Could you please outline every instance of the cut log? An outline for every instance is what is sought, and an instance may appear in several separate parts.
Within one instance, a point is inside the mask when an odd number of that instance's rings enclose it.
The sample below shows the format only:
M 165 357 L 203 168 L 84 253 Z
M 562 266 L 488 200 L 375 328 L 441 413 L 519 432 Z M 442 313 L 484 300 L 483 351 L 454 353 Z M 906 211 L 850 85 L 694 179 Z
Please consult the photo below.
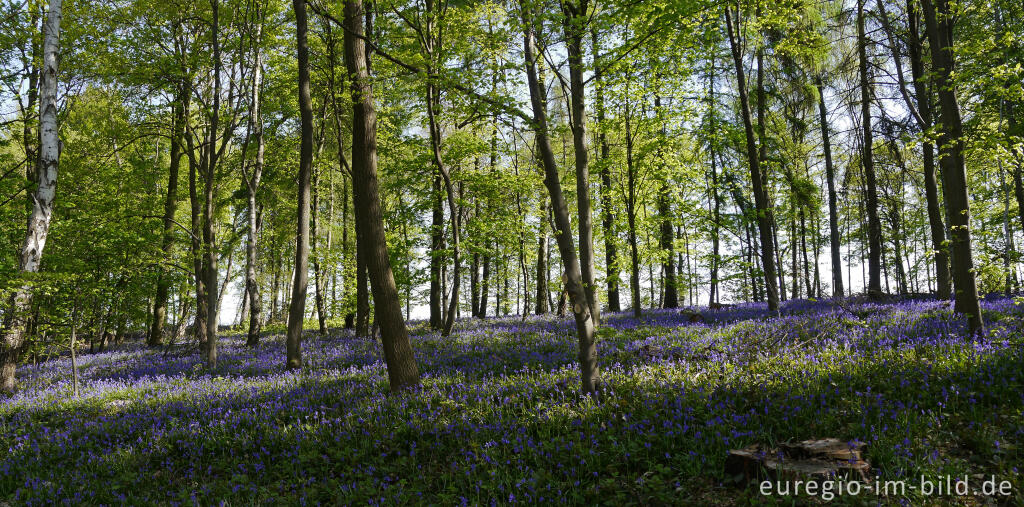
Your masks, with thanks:
M 785 455 L 795 458 L 820 458 L 842 460 L 860 460 L 862 448 L 866 445 L 858 441 L 848 442 L 833 438 L 813 439 L 795 443 L 789 442 L 779 444 L 779 448 Z
M 727 476 L 743 484 L 753 481 L 769 480 L 778 481 L 801 480 L 828 480 L 839 477 L 869 482 L 870 465 L 861 457 L 865 444 L 856 441 L 848 442 L 831 438 L 780 444 L 778 448 L 770 448 L 759 443 L 740 449 L 730 450 L 725 463 L 725 471 Z

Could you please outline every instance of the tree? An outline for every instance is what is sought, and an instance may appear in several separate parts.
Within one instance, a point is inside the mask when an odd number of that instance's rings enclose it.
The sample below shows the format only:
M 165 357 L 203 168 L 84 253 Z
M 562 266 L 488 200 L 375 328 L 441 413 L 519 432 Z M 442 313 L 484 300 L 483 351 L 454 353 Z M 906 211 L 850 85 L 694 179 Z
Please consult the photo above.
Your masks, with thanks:
M 20 250 L 19 271 L 24 275 L 38 272 L 50 227 L 58 173 L 59 157 L 61 151 L 57 119 L 57 77 L 60 54 L 59 38 L 62 15 L 62 0 L 51 0 L 43 29 L 43 59 L 39 81 L 39 150 L 36 174 L 36 188 L 32 198 L 33 203 L 25 239 Z M 13 293 L 8 301 L 0 334 L 0 393 L 13 394 L 15 387 L 15 373 L 24 342 L 26 315 L 32 302 L 33 292 L 32 283 L 26 280 Z
M 537 72 L 537 55 L 535 37 L 537 19 L 529 4 L 524 4 L 521 11 L 523 26 L 523 50 L 533 116 L 532 120 L 537 149 L 540 153 L 556 229 L 556 238 L 564 268 L 563 280 L 575 320 L 578 342 L 578 355 L 581 372 L 582 392 L 595 395 L 600 379 L 594 335 L 595 326 L 586 292 L 583 285 L 580 265 L 573 240 L 568 207 L 562 190 L 556 161 L 550 144 L 544 96 Z
M 258 22 L 256 40 L 253 45 L 253 74 L 251 86 L 250 115 L 249 123 L 251 134 L 256 140 L 256 153 L 251 169 L 247 170 L 246 161 L 242 163 L 244 184 L 246 188 L 248 201 L 247 212 L 248 233 L 246 239 L 246 294 L 249 300 L 249 321 L 246 344 L 252 347 L 259 343 L 262 321 L 262 302 L 257 274 L 257 243 L 262 224 L 262 208 L 258 198 L 264 168 L 265 140 L 262 111 L 263 63 L 261 48 L 265 9 L 257 9 Z
M 586 144 L 585 91 L 584 85 L 583 38 L 587 31 L 589 0 L 561 0 L 561 9 L 564 17 L 563 28 L 566 39 L 570 76 L 571 120 L 575 165 L 579 239 L 579 248 L 582 279 L 594 322 L 600 322 L 600 306 L 598 302 L 594 271 L 593 232 L 589 178 L 589 157 Z
M 356 221 L 359 234 L 357 238 L 365 246 L 362 253 L 367 266 L 375 307 L 376 320 L 380 327 L 381 339 L 392 393 L 417 384 L 419 375 L 402 314 L 390 261 L 381 214 L 381 205 L 377 175 L 376 114 L 369 73 L 369 57 L 367 53 L 363 18 L 364 6 L 362 0 L 347 0 L 344 9 L 344 41 L 346 68 L 352 77 L 351 90 L 353 109 L 352 171 Z
M 165 263 L 170 262 L 174 239 L 173 230 L 175 225 L 174 220 L 177 208 L 177 191 L 182 150 L 182 137 L 184 133 L 184 118 L 188 96 L 184 83 L 180 83 L 175 90 L 175 99 L 172 108 L 171 142 L 170 151 L 170 162 L 163 220 L 163 231 L 161 246 Z M 156 293 L 154 299 L 153 319 L 148 342 L 149 346 L 158 346 L 162 344 L 166 319 L 167 298 L 170 287 L 169 277 L 165 273 L 168 269 L 162 265 L 159 272 Z
M 841 261 L 839 222 L 837 208 L 837 194 L 835 186 L 835 172 L 833 163 L 830 132 L 827 109 L 825 104 L 823 80 L 819 75 L 816 79 L 816 86 L 818 97 L 819 120 L 821 132 L 825 162 L 828 197 L 829 221 L 829 235 L 833 284 L 833 297 L 841 299 L 844 295 L 844 287 L 842 273 L 843 266 Z
M 858 0 L 857 6 L 858 10 L 857 18 L 860 89 L 861 95 L 861 124 L 863 132 L 861 162 L 865 174 L 866 192 L 866 210 L 868 218 L 869 279 L 867 289 L 868 293 L 874 297 L 881 295 L 881 223 L 878 213 L 878 194 L 874 164 L 871 109 L 872 98 L 871 89 L 871 79 L 868 72 L 869 63 L 867 54 L 866 17 L 864 10 L 865 0 Z
M 609 156 L 610 150 L 605 129 L 606 114 L 604 96 L 604 70 L 597 60 L 597 56 L 600 51 L 600 47 L 596 26 L 592 24 L 591 29 L 592 46 L 595 54 L 595 66 L 594 77 L 596 118 L 598 126 L 598 141 L 600 148 L 598 161 L 600 165 L 601 191 L 601 204 L 602 226 L 604 237 L 607 298 L 610 312 L 620 312 L 619 283 L 619 276 L 617 254 L 614 229 L 615 225 L 615 215 L 612 208 L 611 179 Z
M 907 90 L 899 52 L 885 7 L 884 1 L 879 0 L 878 4 L 880 17 L 892 49 L 898 83 L 906 105 L 922 133 L 921 147 L 927 212 L 934 255 L 935 274 L 937 283 L 937 296 L 941 299 L 949 299 L 951 292 L 948 248 L 945 244 L 946 236 L 940 205 L 938 188 L 935 174 L 934 145 L 927 132 L 933 127 L 932 96 L 926 81 L 924 61 L 924 50 L 919 31 L 921 20 L 916 4 L 917 0 L 907 0 L 907 38 L 906 45 L 911 66 L 914 94 L 913 101 Z
M 307 37 L 308 27 L 305 0 L 293 0 L 297 28 L 296 35 L 297 45 L 299 105 L 301 117 L 301 133 L 300 162 L 298 176 L 298 205 L 295 264 L 286 340 L 287 348 L 287 367 L 291 369 L 301 367 L 301 336 L 303 325 L 307 289 L 310 240 L 310 202 L 313 147 L 313 115 L 310 91 L 309 52 Z
M 970 211 L 966 169 L 963 151 L 963 125 L 953 77 L 955 62 L 953 31 L 953 14 L 948 0 L 921 0 L 929 42 L 940 107 L 940 165 L 951 232 L 952 273 L 955 291 L 955 311 L 968 317 L 970 333 L 980 334 L 985 330 L 980 307 L 974 266 L 970 225 Z
M 738 3 L 735 9 L 735 22 L 730 12 L 730 6 L 725 7 L 725 21 L 736 73 L 740 100 L 740 111 L 743 121 L 746 140 L 746 151 L 755 201 L 755 210 L 760 238 L 762 267 L 764 274 L 768 306 L 771 311 L 777 311 L 779 302 L 778 286 L 776 282 L 774 241 L 772 231 L 772 209 L 768 206 L 758 146 L 751 117 L 741 45 L 738 35 L 740 31 L 740 11 Z

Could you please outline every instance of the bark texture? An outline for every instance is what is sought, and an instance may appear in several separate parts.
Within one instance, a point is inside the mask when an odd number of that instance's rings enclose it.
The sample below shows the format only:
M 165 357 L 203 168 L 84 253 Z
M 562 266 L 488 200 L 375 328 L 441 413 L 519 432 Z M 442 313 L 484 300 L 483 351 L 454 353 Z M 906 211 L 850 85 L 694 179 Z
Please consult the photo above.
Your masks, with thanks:
M 344 41 L 346 67 L 353 80 L 351 85 L 353 112 L 352 174 L 357 228 L 360 232 L 358 240 L 365 245 L 362 253 L 367 267 L 375 306 L 376 321 L 380 328 L 382 345 L 392 393 L 418 384 L 419 375 L 405 324 L 388 253 L 382 216 L 377 171 L 376 114 L 370 81 L 367 50 L 364 38 L 364 6 L 362 0 L 350 0 L 345 4 L 344 13 L 345 32 Z
M 35 273 L 39 270 L 51 222 L 56 186 L 60 148 L 57 118 L 57 76 L 59 57 L 59 37 L 62 14 L 62 0 L 50 0 L 48 15 L 43 26 L 43 62 L 40 74 L 39 150 L 36 171 L 37 186 L 33 195 L 33 205 L 28 221 L 28 229 L 20 252 L 19 273 Z M 26 284 L 15 290 L 9 300 L 0 332 L 0 393 L 10 394 L 14 393 L 16 368 L 23 348 L 27 316 L 33 298 L 32 285 Z

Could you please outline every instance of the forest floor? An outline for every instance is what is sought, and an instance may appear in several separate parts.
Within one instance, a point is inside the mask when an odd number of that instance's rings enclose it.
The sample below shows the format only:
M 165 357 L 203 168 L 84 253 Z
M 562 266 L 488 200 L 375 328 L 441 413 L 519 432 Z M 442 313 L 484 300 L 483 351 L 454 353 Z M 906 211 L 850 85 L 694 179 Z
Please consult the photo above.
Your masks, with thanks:
M 969 338 L 947 302 L 849 303 L 844 310 L 827 302 L 789 301 L 778 318 L 756 303 L 702 313 L 707 321 L 691 324 L 685 311 L 650 310 L 639 321 L 624 314 L 610 314 L 599 334 L 599 354 L 605 386 L 600 398 L 580 396 L 572 323 L 551 317 L 507 318 L 459 322 L 455 336 L 443 338 L 414 323 L 412 338 L 423 386 L 403 395 L 389 395 L 379 344 L 340 331 L 324 339 L 311 334 L 303 341 L 304 369 L 285 372 L 283 337 L 269 335 L 256 350 L 244 347 L 244 336 L 224 336 L 218 369 L 204 369 L 194 349 L 167 354 L 130 343 L 105 352 L 81 355 L 82 395 L 72 399 L 70 359 L 60 358 L 20 369 L 21 391 L 0 406 L 0 504 L 13 504 L 347 504 L 757 504 L 794 498 L 760 496 L 756 486 L 738 486 L 723 471 L 728 449 L 824 436 L 866 442 L 865 458 L 882 478 L 918 483 L 920 475 L 965 477 L 977 484 L 991 476 L 1013 483 L 1013 497 L 994 497 L 1002 503 L 1021 502 L 1024 420 L 1024 307 L 1007 298 L 991 298 L 982 303 L 988 330 L 984 337 Z M 987 497 L 928 497 L 911 487 L 904 496 L 834 499 L 841 502 L 989 504 Z M 820 501 L 806 496 L 797 503 Z

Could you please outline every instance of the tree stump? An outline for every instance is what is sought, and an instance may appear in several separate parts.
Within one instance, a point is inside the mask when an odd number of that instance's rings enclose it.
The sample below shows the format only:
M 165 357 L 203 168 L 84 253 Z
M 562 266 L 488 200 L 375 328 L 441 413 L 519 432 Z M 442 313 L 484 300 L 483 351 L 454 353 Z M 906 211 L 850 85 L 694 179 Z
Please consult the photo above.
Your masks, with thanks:
M 868 482 L 870 465 L 861 457 L 865 444 L 857 441 L 848 442 L 833 438 L 826 438 L 784 443 L 775 448 L 756 444 L 740 449 L 730 450 L 725 465 L 726 475 L 743 484 L 763 480 L 784 481 L 809 479 L 823 481 L 841 477 Z

